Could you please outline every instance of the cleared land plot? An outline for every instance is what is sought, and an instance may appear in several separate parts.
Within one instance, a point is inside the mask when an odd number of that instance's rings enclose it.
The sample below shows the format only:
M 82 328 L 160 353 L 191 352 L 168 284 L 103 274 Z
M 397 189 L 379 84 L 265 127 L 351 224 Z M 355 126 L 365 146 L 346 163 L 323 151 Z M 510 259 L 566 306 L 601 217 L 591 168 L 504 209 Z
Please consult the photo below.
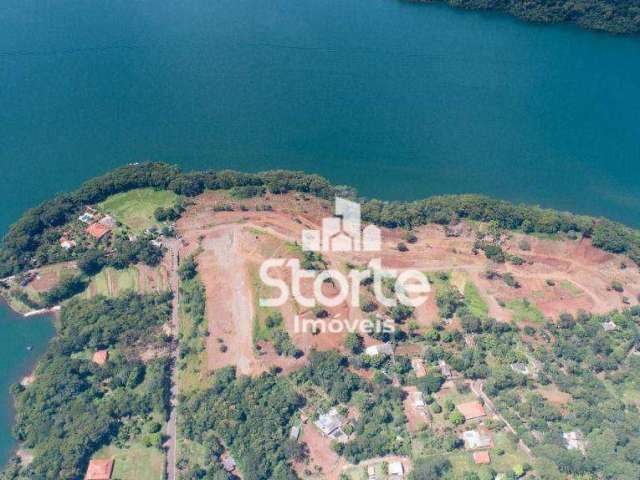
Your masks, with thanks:
M 120 270 L 109 267 L 105 268 L 99 273 L 93 277 L 84 295 L 89 298 L 98 295 L 102 295 L 108 297 L 115 297 L 126 291 L 133 291 L 141 293 L 147 293 L 166 290 L 168 287 L 166 276 L 166 272 L 163 267 L 159 267 L 153 268 L 140 265 Z
M 150 227 L 159 225 L 154 216 L 154 212 L 157 208 L 162 207 L 166 208 L 174 205 L 179 197 L 175 193 L 163 190 L 159 191 L 149 188 L 137 189 L 126 192 L 113 195 L 108 198 L 98 206 L 100 210 L 111 215 L 123 224 L 127 226 L 134 231 L 141 232 Z

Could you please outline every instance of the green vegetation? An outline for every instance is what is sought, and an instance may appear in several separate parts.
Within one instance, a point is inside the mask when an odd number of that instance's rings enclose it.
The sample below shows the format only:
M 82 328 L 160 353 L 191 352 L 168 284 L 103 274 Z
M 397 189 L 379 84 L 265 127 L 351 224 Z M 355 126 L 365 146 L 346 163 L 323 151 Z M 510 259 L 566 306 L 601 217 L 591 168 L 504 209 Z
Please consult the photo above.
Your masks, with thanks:
M 557 0 L 553 1 L 543 0 L 499 0 L 495 1 L 479 0 L 444 0 L 451 6 L 467 9 L 498 10 L 503 11 L 526 21 L 544 23 L 574 23 L 583 28 L 618 33 L 640 33 L 640 4 L 635 0 Z
M 121 292 L 130 291 L 139 292 L 139 273 L 136 268 L 131 267 L 121 270 L 117 270 L 111 267 L 108 267 L 100 271 L 96 276 L 92 278 L 89 287 L 95 288 L 95 294 L 107 297 L 116 297 Z
M 57 335 L 36 368 L 36 381 L 28 387 L 13 386 L 17 413 L 14 432 L 17 439 L 34 454 L 34 462 L 30 465 L 21 469 L 19 463 L 11 462 L 4 473 L 4 479 L 49 478 L 82 478 L 90 457 L 99 449 L 113 442 L 123 445 L 135 441 L 145 430 L 145 425 L 153 418 L 165 419 L 168 414 L 170 381 L 168 360 L 162 357 L 144 364 L 134 354 L 142 348 L 161 347 L 165 343 L 160 326 L 168 320 L 170 294 L 143 296 L 130 294 L 116 299 L 97 298 L 90 300 L 74 299 L 62 309 Z M 82 352 L 109 349 L 110 359 L 105 365 L 99 366 L 83 358 Z
M 527 321 L 541 323 L 544 321 L 544 316 L 540 310 L 534 304 L 524 298 L 523 300 L 510 300 L 506 305 L 514 314 L 514 320 L 517 322 Z
M 488 315 L 488 307 L 482 298 L 476 285 L 470 281 L 466 281 L 464 288 L 464 303 L 471 314 L 477 317 L 483 318 Z
M 143 188 L 139 189 L 135 189 L 113 195 L 109 197 L 97 206 L 102 211 L 110 214 L 120 222 L 136 232 L 141 232 L 150 227 L 158 225 L 155 219 L 156 210 L 173 208 L 176 205 L 178 198 L 176 194 L 170 191 L 164 190 L 157 190 L 150 188 Z
M 285 445 L 294 414 L 304 403 L 303 398 L 296 394 L 287 380 L 272 373 L 266 373 L 254 379 L 247 377 L 237 377 L 233 368 L 228 367 L 217 371 L 213 377 L 211 387 L 203 391 L 194 393 L 180 402 L 178 418 L 180 429 L 188 440 L 197 442 L 202 445 L 220 445 L 219 439 L 231 452 L 245 480 L 259 480 L 296 478 L 287 460 Z M 217 468 L 217 464 L 191 465 L 183 462 L 181 466 L 185 472 L 204 470 L 205 475 Z M 208 447 L 209 457 L 218 458 L 220 449 Z
M 295 172 L 273 171 L 257 174 L 248 174 L 229 171 L 214 171 L 181 173 L 177 167 L 160 163 L 146 163 L 123 167 L 91 180 L 74 192 L 59 195 L 24 214 L 22 218 L 12 226 L 4 239 L 0 253 L 0 278 L 23 271 L 27 267 L 44 265 L 74 258 L 74 254 L 61 250 L 57 243 L 66 225 L 73 221 L 85 206 L 105 202 L 110 196 L 139 189 L 167 190 L 177 195 L 196 196 L 207 189 L 216 190 L 258 185 L 275 194 L 297 191 L 313 194 L 330 200 L 338 193 L 343 196 L 354 196 L 355 192 L 332 186 L 322 177 Z M 553 234 L 561 232 L 577 232 L 591 237 L 594 245 L 606 251 L 628 254 L 636 263 L 640 263 L 640 233 L 615 222 L 535 207 L 519 205 L 478 195 L 452 195 L 434 197 L 413 202 L 384 202 L 377 200 L 364 201 L 362 206 L 363 220 L 392 228 L 401 227 L 408 229 L 429 223 L 447 224 L 458 219 L 495 223 L 500 228 L 535 233 Z M 158 204 L 141 200 L 146 219 L 152 219 Z M 126 220 L 126 211 L 137 217 L 137 213 L 121 200 L 113 206 L 125 209 L 122 214 Z M 153 193 L 163 197 L 162 201 L 167 202 L 171 193 Z
M 205 380 L 203 377 L 206 369 L 206 338 L 208 334 L 208 326 L 206 320 L 206 294 L 205 289 L 197 273 L 197 263 L 194 256 L 188 256 L 182 263 L 179 270 L 180 282 L 180 321 L 179 343 L 180 347 L 178 363 L 181 389 L 186 392 L 200 388 Z
M 165 459 L 164 453 L 158 447 L 146 447 L 138 442 L 121 448 L 114 446 L 108 446 L 101 449 L 93 456 L 96 458 L 113 458 L 115 461 L 112 475 L 112 479 L 117 480 L 133 479 L 140 480 L 157 480 L 163 478 Z

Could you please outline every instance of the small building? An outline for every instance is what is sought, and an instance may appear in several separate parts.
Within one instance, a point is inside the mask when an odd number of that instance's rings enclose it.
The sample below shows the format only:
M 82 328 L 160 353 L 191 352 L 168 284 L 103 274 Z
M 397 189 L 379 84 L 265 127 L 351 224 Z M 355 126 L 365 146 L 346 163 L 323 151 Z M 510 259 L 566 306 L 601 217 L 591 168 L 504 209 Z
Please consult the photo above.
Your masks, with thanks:
M 479 451 L 473 453 L 473 459 L 475 464 L 480 465 L 487 465 L 491 463 L 491 460 L 490 455 L 488 451 Z
M 579 431 L 572 431 L 563 433 L 562 435 L 565 442 L 565 445 L 568 450 L 578 450 L 584 453 L 585 451 L 585 444 L 582 432 L 578 430 Z
M 338 438 L 344 435 L 341 428 L 343 422 L 343 418 L 339 415 L 335 407 L 328 412 L 324 414 L 319 416 L 318 420 L 314 423 L 322 433 L 332 438 Z
M 224 453 L 221 457 L 221 462 L 224 469 L 228 472 L 232 472 L 234 471 L 236 467 L 236 463 L 232 456 L 227 453 Z
M 299 425 L 295 425 L 291 427 L 289 438 L 297 441 L 300 435 L 300 433 L 301 429 Z
M 375 356 L 383 354 L 389 355 L 393 355 L 393 346 L 388 343 L 370 346 L 365 349 L 365 354 L 371 356 Z
M 609 320 L 610 321 L 604 322 L 602 323 L 603 329 L 608 332 L 613 331 L 617 328 L 617 326 L 613 321 Z
M 492 447 L 492 440 L 491 436 L 489 432 L 474 430 L 464 431 L 461 437 L 465 445 L 465 449 L 471 450 L 481 448 L 488 448 Z
M 523 363 L 514 363 L 512 364 L 511 365 L 511 369 L 515 372 L 523 375 L 527 375 L 529 374 L 529 370 L 528 365 L 527 365 Z
M 105 226 L 110 229 L 113 229 L 117 227 L 117 223 L 115 219 L 111 216 L 109 215 L 105 215 L 104 217 L 100 219 L 98 223 Z
M 103 365 L 108 361 L 109 353 L 108 355 L 108 350 L 97 350 L 94 354 L 92 358 L 92 361 L 98 365 Z
M 427 372 L 425 367 L 424 362 L 421 358 L 412 358 L 411 360 L 411 364 L 417 378 L 420 378 L 426 376 Z
M 110 480 L 112 475 L 114 460 L 112 459 L 92 459 L 89 463 L 86 473 L 85 480 Z
M 93 223 L 86 228 L 86 233 L 93 237 L 97 240 L 100 240 L 111 232 L 109 228 L 99 223 Z
M 404 468 L 402 462 L 398 461 L 393 461 L 388 464 L 388 478 L 391 480 L 401 480 L 404 476 Z
M 440 370 L 442 374 L 445 378 L 447 380 L 452 380 L 453 378 L 453 373 L 451 369 L 448 365 L 444 360 L 440 360 L 438 363 Z
M 463 415 L 467 421 L 483 417 L 486 415 L 483 405 L 477 401 L 473 401 L 457 405 L 457 408 Z

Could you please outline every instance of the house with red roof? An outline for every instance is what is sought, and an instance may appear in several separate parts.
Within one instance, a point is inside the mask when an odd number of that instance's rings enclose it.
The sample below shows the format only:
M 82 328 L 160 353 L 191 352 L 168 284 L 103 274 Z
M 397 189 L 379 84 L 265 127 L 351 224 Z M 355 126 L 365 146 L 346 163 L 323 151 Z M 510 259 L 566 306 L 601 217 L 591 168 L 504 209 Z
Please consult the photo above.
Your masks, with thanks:
M 458 405 L 457 409 L 462 413 L 466 420 L 470 420 L 480 418 L 486 416 L 485 411 L 483 406 L 480 402 L 476 401 L 464 403 Z
M 111 229 L 104 225 L 100 223 L 93 223 L 87 227 L 85 232 L 97 240 L 100 240 L 111 232 Z
M 113 467 L 114 462 L 113 459 L 93 459 L 89 463 L 85 477 L 85 480 L 110 480 L 112 475 Z

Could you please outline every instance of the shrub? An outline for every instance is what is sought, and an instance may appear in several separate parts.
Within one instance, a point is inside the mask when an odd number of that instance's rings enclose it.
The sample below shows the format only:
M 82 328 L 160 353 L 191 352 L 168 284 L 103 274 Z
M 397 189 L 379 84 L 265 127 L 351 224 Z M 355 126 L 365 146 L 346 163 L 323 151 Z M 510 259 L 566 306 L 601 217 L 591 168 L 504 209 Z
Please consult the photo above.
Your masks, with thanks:
M 527 239 L 523 239 L 518 242 L 518 247 L 520 250 L 527 251 L 531 250 L 531 246 L 529 241 Z
M 408 243 L 412 244 L 416 243 L 418 239 L 414 232 L 410 231 L 408 231 L 404 236 L 404 240 Z
M 614 280 L 611 284 L 611 288 L 615 291 L 620 293 L 624 291 L 624 287 L 620 281 Z
M 512 288 L 517 288 L 521 287 L 519 283 L 511 273 L 505 273 L 503 276 L 503 280 L 505 284 Z

